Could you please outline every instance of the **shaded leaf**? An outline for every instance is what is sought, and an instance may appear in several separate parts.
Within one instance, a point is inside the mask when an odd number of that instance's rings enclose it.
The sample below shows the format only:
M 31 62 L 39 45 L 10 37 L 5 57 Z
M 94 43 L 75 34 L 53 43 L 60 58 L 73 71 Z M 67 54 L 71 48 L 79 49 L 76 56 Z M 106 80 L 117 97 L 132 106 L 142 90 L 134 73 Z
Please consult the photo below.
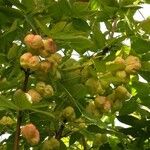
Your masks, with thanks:
M 80 140 L 81 139 L 83 135 L 81 133 L 77 132 L 76 132 L 72 134 L 70 138 L 69 143 L 70 146 L 75 143 L 75 142 Z
M 19 108 L 13 103 L 11 102 L 13 101 L 9 100 L 5 97 L 4 96 L 0 96 L 0 107 L 9 109 L 18 110 Z
M 136 52 L 140 54 L 148 52 L 150 49 L 150 41 L 149 40 L 145 40 L 140 38 L 134 38 L 132 42 L 131 43 L 131 48 Z
M 150 25 L 149 27 L 150 22 L 150 18 L 147 18 L 147 19 L 141 22 L 140 21 L 140 26 L 146 33 L 150 33 Z
M 25 93 L 21 90 L 17 90 L 14 94 L 13 98 L 14 102 L 19 108 L 19 109 L 24 110 L 22 109 L 27 109 L 31 108 L 31 102 L 29 102 L 29 99 Z

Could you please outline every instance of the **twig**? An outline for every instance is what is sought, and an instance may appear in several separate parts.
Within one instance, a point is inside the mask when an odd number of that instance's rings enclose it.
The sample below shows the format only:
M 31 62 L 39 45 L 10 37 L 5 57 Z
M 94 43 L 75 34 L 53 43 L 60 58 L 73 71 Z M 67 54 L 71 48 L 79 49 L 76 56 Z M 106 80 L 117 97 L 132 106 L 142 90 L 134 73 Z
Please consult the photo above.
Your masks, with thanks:
M 58 140 L 60 140 L 62 136 L 63 131 L 65 127 L 65 125 L 67 121 L 65 119 L 56 133 L 55 138 Z
M 87 150 L 87 145 L 84 135 L 82 138 L 82 142 L 84 150 Z
M 116 28 L 117 24 L 117 19 L 114 19 L 113 24 L 112 22 L 112 27 L 110 35 L 110 38 L 113 38 Z
M 138 11 L 144 20 L 146 20 L 144 16 L 139 9 Z
M 19 146 L 20 134 L 20 128 L 22 120 L 22 112 L 23 111 L 19 110 L 17 116 L 17 121 L 16 130 L 14 144 L 14 150 L 19 150 Z M 25 75 L 24 81 L 22 89 L 25 93 L 27 90 L 28 79 L 30 74 L 30 69 L 24 70 L 26 69 L 21 69 L 24 71 Z

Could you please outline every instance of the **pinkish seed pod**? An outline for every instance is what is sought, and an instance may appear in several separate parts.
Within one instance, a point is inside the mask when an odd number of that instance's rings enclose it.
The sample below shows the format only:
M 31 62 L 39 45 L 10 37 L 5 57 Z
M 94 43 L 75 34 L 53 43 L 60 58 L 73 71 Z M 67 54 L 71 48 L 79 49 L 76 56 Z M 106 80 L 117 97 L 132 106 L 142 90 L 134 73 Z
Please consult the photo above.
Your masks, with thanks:
M 111 109 L 111 102 L 108 100 L 106 100 L 103 106 L 104 111 L 107 112 Z
M 31 46 L 30 45 L 34 37 L 34 34 L 30 34 L 26 35 L 26 37 L 24 38 L 24 42 L 27 46 Z
M 28 35 L 24 38 L 24 40 L 25 44 L 29 47 L 33 49 L 39 49 L 43 47 L 44 46 L 43 44 L 42 37 L 40 35 L 36 35 L 30 34 Z
M 131 55 L 127 57 L 126 60 L 126 66 L 125 71 L 129 74 L 133 74 L 137 72 L 137 69 L 138 71 L 141 67 L 141 63 L 138 57 L 136 57 Z
M 36 127 L 32 124 L 28 124 L 24 126 L 21 128 L 21 130 L 22 136 L 26 139 L 29 144 L 34 145 L 38 144 L 39 140 L 40 140 L 40 136 L 39 132 Z
M 33 70 L 36 70 L 38 67 L 40 60 L 38 56 L 32 56 L 29 60 L 28 64 L 29 62 L 29 68 Z
M 32 54 L 28 52 L 28 53 L 23 54 L 20 58 L 20 65 L 24 68 L 29 68 L 29 60 L 31 59 L 32 55 Z
M 54 41 L 52 40 L 54 39 L 48 38 L 50 39 L 43 40 L 44 45 L 44 49 L 50 53 L 51 54 L 55 53 L 57 48 L 56 49 L 56 45 Z
M 28 93 L 31 97 L 31 101 L 34 103 L 36 103 L 40 102 L 42 98 L 40 94 L 35 90 L 34 89 L 30 89 L 28 92 Z
M 51 67 L 51 63 L 48 61 L 43 61 L 40 63 L 39 70 L 46 73 L 47 73 Z
M 107 98 L 103 96 L 99 96 L 99 95 L 95 98 L 94 103 L 97 109 L 98 108 L 102 108 L 104 103 L 105 103 L 106 99 Z
M 50 85 L 46 85 L 44 91 L 43 96 L 45 97 L 49 97 L 54 95 L 54 91 L 52 86 Z

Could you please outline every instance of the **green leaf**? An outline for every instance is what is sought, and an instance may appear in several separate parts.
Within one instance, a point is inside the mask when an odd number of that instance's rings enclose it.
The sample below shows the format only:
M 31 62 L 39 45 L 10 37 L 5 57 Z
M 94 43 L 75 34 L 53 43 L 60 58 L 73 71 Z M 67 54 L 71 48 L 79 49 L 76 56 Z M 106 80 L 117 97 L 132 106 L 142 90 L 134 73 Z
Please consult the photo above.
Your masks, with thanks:
M 149 71 L 139 71 L 139 73 L 143 78 L 149 82 L 150 82 L 150 80 Z
M 137 91 L 138 95 L 142 97 L 143 96 L 149 95 L 150 91 L 150 87 L 147 83 L 137 82 L 133 82 L 132 85 Z
M 87 14 L 91 14 L 90 13 L 88 10 L 88 4 L 86 3 L 79 2 L 75 2 L 72 7 L 73 15 L 73 16 L 81 18 L 79 17 L 81 17 L 85 15 L 86 17 Z
M 67 150 L 67 148 L 64 142 L 62 141 L 60 141 L 60 149 L 63 150 Z
M 105 2 L 101 1 L 102 4 L 113 7 L 118 5 L 118 4 L 117 0 L 107 0 L 103 1 Z
M 12 59 L 17 57 L 18 55 L 19 46 L 17 44 L 13 44 L 13 45 L 9 50 L 7 56 L 8 59 Z
M 47 26 L 45 24 L 41 24 L 43 23 L 38 20 L 39 19 L 34 18 L 35 21 L 37 25 L 45 35 L 47 35 L 51 37 L 51 33 Z
M 64 29 L 67 24 L 67 22 L 63 21 L 61 21 L 57 23 L 52 27 L 51 31 L 50 29 L 51 34 L 60 33 L 58 32 L 63 32 Z
M 146 122 L 144 121 L 146 120 L 141 120 L 135 117 L 128 115 L 121 115 L 123 116 L 118 116 L 117 118 L 119 121 L 128 125 L 130 125 L 137 128 L 141 128 L 144 127 Z
M 19 108 L 19 109 L 24 110 L 22 109 L 27 109 L 31 108 L 31 103 L 28 98 L 26 94 L 24 94 L 26 93 L 21 90 L 17 90 L 14 94 L 13 98 L 14 102 Z
M 18 84 L 18 82 L 15 78 L 13 81 L 8 81 L 4 79 L 5 80 L 1 80 L 0 83 L 0 91 L 7 90 L 15 88 Z
M 69 143 L 70 146 L 74 144 L 75 142 L 80 140 L 81 139 L 83 135 L 81 133 L 77 132 L 76 132 L 72 134 L 70 138 Z
M 105 41 L 106 42 L 104 34 L 102 34 L 102 33 L 98 27 L 96 26 L 94 26 L 93 29 L 93 34 L 91 36 L 94 41 L 94 42 L 96 45 L 98 49 L 102 49 L 105 45 Z
M 107 64 L 106 66 L 106 70 L 113 72 L 111 71 L 117 71 L 123 68 L 123 65 L 122 64 L 118 64 L 110 63 L 112 64 Z
M 89 125 L 87 128 L 88 131 L 96 133 L 105 133 L 105 131 L 106 130 L 102 129 L 96 125 Z
M 108 13 L 107 13 L 104 11 L 100 11 L 98 16 L 97 19 L 99 22 L 104 22 L 111 18 Z
M 150 22 L 150 18 L 147 18 L 147 19 L 141 22 L 140 21 L 140 26 L 146 33 L 150 33 L 150 25 L 149 27 Z
M 21 2 L 28 10 L 32 10 L 33 11 L 35 7 L 35 1 L 31 0 L 25 1 L 27 0 L 22 0 Z
M 31 107 L 28 109 L 38 113 L 48 116 L 52 118 L 56 118 L 55 117 L 51 112 L 48 112 L 36 109 L 33 107 Z
M 104 61 L 100 61 L 95 59 L 92 61 L 94 61 L 94 65 L 96 69 L 97 72 L 105 72 L 106 70 L 106 65 Z
M 77 30 L 79 31 L 83 31 L 86 32 L 90 30 L 90 28 L 87 22 L 84 20 L 76 18 L 73 18 L 72 23 L 73 23 L 73 27 Z
M 130 135 L 134 137 L 138 137 L 145 136 L 145 132 L 142 130 L 132 127 L 128 128 L 123 128 L 119 129 L 119 131 L 127 135 Z M 137 149 L 137 148 L 136 147 L 136 149 Z
M 6 97 L 1 95 L 0 98 L 0 107 L 9 109 L 18 110 L 18 107 L 13 103 L 12 102 L 10 99 L 9 101 L 7 97 L 6 99 Z
M 86 87 L 82 84 L 79 83 L 79 84 L 72 85 L 74 86 L 71 88 L 71 92 L 73 96 L 77 99 L 79 99 L 84 98 L 87 92 L 87 91 Z
M 10 33 L 14 32 L 17 28 L 18 26 L 18 20 L 15 20 L 12 24 L 8 31 L 7 31 L 1 36 L 4 37 Z
M 150 40 L 147 40 L 139 38 L 134 38 L 131 43 L 131 48 L 136 52 L 140 54 L 149 52 L 150 50 Z
M 120 115 L 123 115 L 130 114 L 137 110 L 138 106 L 138 105 L 136 101 L 136 97 L 132 97 L 131 99 L 123 103 L 123 106 L 119 112 Z
M 0 53 L 0 64 L 6 63 L 7 62 L 7 58 L 5 54 L 4 53 Z
M 145 52 L 142 56 L 141 60 L 144 61 L 150 61 L 150 52 L 146 53 Z
M 89 49 L 93 47 L 93 42 L 88 38 L 84 36 L 78 35 L 67 33 L 61 33 L 53 35 L 54 37 L 54 39 L 58 40 L 62 43 L 63 43 L 73 49 L 74 49 L 81 54 L 85 52 L 87 48 L 88 49 Z
M 150 61 L 145 62 L 147 61 L 143 62 L 142 61 L 142 66 L 141 70 L 143 71 L 147 71 L 150 72 Z
M 13 8 L 6 7 L 2 6 L 0 6 L 0 11 L 6 15 L 14 18 L 14 17 L 17 18 L 23 18 L 24 16 L 23 12 L 17 9 Z

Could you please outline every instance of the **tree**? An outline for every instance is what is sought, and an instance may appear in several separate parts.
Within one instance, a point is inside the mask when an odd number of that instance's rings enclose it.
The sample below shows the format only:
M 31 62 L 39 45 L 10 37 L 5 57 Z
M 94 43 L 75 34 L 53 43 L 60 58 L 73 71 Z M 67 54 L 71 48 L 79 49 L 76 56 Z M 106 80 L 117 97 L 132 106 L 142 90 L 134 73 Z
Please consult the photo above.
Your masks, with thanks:
M 46 150 L 66 149 L 70 150 L 79 149 L 89 150 L 110 149 L 150 149 L 150 135 L 149 111 L 150 104 L 149 98 L 150 92 L 149 79 L 150 67 L 150 55 L 149 51 L 150 45 L 149 35 L 150 31 L 149 22 L 149 18 L 139 22 L 133 19 L 133 16 L 137 10 L 141 8 L 139 4 L 149 3 L 149 0 L 104 0 L 38 0 L 0 0 L 0 86 L 0 135 L 10 134 L 8 138 L 0 141 L 0 149 L 15 150 L 30 149 L 31 147 L 35 150 L 39 149 Z M 127 128 L 117 126 L 115 122 L 116 119 L 123 123 L 128 124 Z M 79 55 L 79 59 L 75 59 L 72 55 L 74 51 Z M 102 22 L 106 27 L 106 31 L 102 31 Z M 123 41 L 130 40 L 131 45 L 129 46 Z M 145 82 L 141 82 L 140 78 L 144 78 Z M 117 37 L 115 33 L 119 33 Z

